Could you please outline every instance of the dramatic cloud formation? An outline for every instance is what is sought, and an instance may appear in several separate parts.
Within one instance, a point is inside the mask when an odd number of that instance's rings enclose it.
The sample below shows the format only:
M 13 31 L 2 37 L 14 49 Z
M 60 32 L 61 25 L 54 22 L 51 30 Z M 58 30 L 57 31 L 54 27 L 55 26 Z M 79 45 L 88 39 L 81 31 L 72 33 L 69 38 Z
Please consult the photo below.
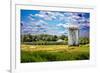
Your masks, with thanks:
M 84 36 L 85 33 L 85 36 L 89 36 L 90 20 L 89 21 L 90 16 L 89 13 L 77 12 L 65 12 L 51 11 L 47 11 L 31 10 L 21 10 L 21 28 L 22 34 L 30 34 L 28 33 L 33 34 L 41 34 L 45 33 L 43 34 L 59 35 L 67 35 L 67 30 L 68 32 L 67 27 L 67 25 L 74 24 L 79 26 L 80 28 L 80 36 Z

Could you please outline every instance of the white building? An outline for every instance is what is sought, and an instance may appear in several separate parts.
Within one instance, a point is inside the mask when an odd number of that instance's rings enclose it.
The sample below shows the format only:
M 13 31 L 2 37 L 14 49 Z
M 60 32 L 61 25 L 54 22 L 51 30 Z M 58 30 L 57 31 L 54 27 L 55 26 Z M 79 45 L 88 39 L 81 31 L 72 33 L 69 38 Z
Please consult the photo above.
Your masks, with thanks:
M 71 45 L 73 46 L 76 45 L 79 45 L 79 26 L 77 25 L 71 25 L 73 24 L 67 26 L 68 30 L 68 45 L 72 46 Z

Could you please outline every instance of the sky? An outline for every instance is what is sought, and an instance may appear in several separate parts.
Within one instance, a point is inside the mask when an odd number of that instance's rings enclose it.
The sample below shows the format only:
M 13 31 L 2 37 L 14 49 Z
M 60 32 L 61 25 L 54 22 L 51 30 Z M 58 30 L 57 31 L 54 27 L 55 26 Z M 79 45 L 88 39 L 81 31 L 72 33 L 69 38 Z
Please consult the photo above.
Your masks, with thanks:
M 20 10 L 20 14 L 21 18 L 20 16 L 21 26 L 21 34 L 45 34 L 56 35 L 60 36 L 61 35 L 66 35 L 67 37 L 68 32 L 67 25 L 74 24 L 74 25 L 78 25 L 79 27 L 79 31 L 80 31 L 79 35 L 82 37 L 86 36 L 87 37 L 89 36 L 90 22 L 90 13 L 76 12 L 69 12 L 61 11 L 63 12 L 59 11 L 49 11 L 33 10 Z

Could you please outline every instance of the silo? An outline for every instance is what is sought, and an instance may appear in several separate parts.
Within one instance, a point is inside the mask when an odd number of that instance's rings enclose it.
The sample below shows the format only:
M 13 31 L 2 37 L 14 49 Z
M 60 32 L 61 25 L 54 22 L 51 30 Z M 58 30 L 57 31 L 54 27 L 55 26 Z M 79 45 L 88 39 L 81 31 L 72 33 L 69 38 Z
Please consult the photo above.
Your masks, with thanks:
M 67 26 L 68 30 L 68 45 L 71 46 L 75 46 L 79 45 L 79 26 L 78 25 L 74 25 L 72 24 Z

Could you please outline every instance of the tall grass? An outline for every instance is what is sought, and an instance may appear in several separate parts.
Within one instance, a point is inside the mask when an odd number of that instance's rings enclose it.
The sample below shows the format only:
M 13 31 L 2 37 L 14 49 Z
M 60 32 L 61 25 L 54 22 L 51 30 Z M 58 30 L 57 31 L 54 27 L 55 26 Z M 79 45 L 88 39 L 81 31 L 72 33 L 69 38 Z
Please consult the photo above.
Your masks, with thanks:
M 22 63 L 29 62 L 41 62 L 54 61 L 62 61 L 75 60 L 85 60 L 89 59 L 89 52 L 63 52 L 65 51 L 59 52 L 55 52 L 41 51 L 30 52 L 28 51 L 21 51 L 21 61 Z

